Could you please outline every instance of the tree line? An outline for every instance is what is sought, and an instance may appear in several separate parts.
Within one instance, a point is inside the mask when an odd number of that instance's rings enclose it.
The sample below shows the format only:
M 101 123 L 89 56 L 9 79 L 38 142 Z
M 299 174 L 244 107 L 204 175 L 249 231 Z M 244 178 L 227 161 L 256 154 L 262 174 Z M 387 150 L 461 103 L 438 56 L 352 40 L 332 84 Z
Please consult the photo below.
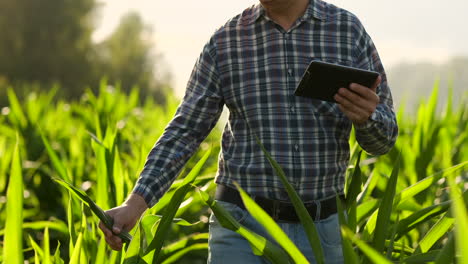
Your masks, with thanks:
M 97 92 L 99 82 L 105 77 L 110 85 L 119 86 L 122 91 L 127 92 L 135 86 L 139 88 L 142 97 L 153 96 L 157 101 L 162 102 L 165 96 L 170 90 L 167 84 L 167 78 L 156 77 L 155 72 L 165 70 L 160 68 L 157 58 L 153 53 L 151 39 L 151 28 L 147 26 L 137 13 L 129 13 L 121 19 L 120 24 L 110 36 L 98 43 L 94 43 L 91 37 L 98 17 L 99 5 L 95 0 L 0 0 L 0 105 L 6 105 L 6 87 L 12 86 L 20 96 L 27 96 L 32 87 L 39 89 L 48 89 L 57 83 L 60 87 L 59 96 L 69 99 L 78 99 L 85 89 L 89 88 Z M 31 83 L 37 84 L 31 87 Z

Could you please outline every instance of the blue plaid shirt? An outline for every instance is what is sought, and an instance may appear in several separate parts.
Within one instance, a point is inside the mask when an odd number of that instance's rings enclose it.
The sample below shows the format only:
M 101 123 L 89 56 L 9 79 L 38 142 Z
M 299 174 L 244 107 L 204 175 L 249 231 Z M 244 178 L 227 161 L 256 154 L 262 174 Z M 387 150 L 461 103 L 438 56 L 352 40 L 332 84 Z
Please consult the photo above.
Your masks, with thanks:
M 184 165 L 218 121 L 224 105 L 229 109 L 229 120 L 224 130 L 216 183 L 233 187 L 236 180 L 249 194 L 287 201 L 287 194 L 282 184 L 253 137 L 255 133 L 273 157 L 283 168 L 289 180 L 304 201 L 327 198 L 343 192 L 346 171 L 349 160 L 349 139 L 352 123 L 334 103 L 294 96 L 294 91 L 308 65 L 314 59 L 381 72 L 382 81 L 377 90 L 380 100 L 376 110 L 365 124 L 356 128 L 356 137 L 361 147 L 369 153 L 376 155 L 386 153 L 394 144 L 398 131 L 390 92 L 384 70 L 373 42 L 358 19 L 349 12 L 319 0 L 312 0 L 304 14 L 287 32 L 267 17 L 261 5 L 252 6 L 233 18 L 216 31 L 204 48 L 192 71 L 185 95 L 174 117 L 151 151 L 141 175 L 133 192 L 143 196 L 149 206 L 153 206 L 168 189 Z

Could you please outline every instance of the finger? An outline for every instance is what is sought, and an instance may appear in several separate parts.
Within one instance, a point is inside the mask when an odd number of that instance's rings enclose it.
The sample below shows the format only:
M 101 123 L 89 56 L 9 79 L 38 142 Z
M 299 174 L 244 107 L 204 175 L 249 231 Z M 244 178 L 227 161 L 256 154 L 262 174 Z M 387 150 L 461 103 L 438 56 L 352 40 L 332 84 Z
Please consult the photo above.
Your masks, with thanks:
M 354 123 L 363 123 L 365 120 L 357 113 L 350 111 L 342 106 L 343 105 L 338 104 L 338 108 Z
M 378 95 L 376 94 L 375 90 L 373 90 L 367 87 L 354 83 L 353 82 L 350 86 L 350 90 L 356 94 L 363 98 L 363 100 L 368 101 L 373 103 L 378 104 L 378 103 L 380 99 Z
M 377 88 L 380 84 L 382 79 L 381 76 L 382 75 L 379 75 L 374 83 L 374 84 L 371 88 L 370 86 L 371 90 L 374 90 L 372 91 L 376 92 Z
M 101 229 L 105 236 L 111 236 L 113 235 L 111 231 L 100 221 L 99 224 L 99 228 Z
M 348 98 L 350 97 L 354 98 L 354 96 L 345 97 L 341 95 L 341 93 L 335 95 L 335 100 L 341 105 L 342 105 L 347 112 L 352 112 L 359 115 L 360 116 L 367 117 L 371 115 L 372 111 L 372 109 L 365 100 L 357 99 L 353 100 Z M 356 103 L 355 100 L 359 100 Z M 350 93 L 352 92 L 348 92 L 346 93 Z
M 113 250 L 120 251 L 122 248 L 122 243 L 115 239 L 114 240 L 114 236 L 108 237 L 106 235 L 105 239 L 107 243 Z
M 340 88 L 338 92 L 338 95 L 345 98 L 345 99 L 354 104 L 358 106 L 363 106 L 368 103 L 366 99 L 361 96 L 361 95 L 350 90 L 345 88 Z

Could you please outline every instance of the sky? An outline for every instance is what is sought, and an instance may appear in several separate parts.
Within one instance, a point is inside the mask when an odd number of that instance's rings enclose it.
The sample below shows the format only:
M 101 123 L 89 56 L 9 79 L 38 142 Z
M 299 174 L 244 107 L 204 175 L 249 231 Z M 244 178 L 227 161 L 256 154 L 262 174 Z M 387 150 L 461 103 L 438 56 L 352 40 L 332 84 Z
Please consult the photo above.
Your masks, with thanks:
M 393 66 L 401 62 L 409 62 L 426 61 L 436 63 L 443 63 L 451 57 L 459 55 L 468 55 L 468 23 L 465 18 L 468 12 L 468 1 L 464 0 L 389 0 L 385 1 L 359 0 L 328 0 L 328 2 L 348 10 L 357 15 L 374 41 L 386 68 Z M 145 23 L 151 27 L 153 31 L 154 52 L 162 55 L 165 65 L 172 74 L 172 84 L 178 96 L 183 95 L 187 81 L 193 66 L 203 47 L 215 30 L 221 26 L 230 18 L 238 14 L 251 5 L 257 4 L 259 0 L 200 0 L 196 1 L 124 0 L 98 0 L 100 7 L 97 18 L 97 26 L 93 36 L 94 41 L 100 41 L 110 34 L 118 24 L 121 17 L 131 11 L 136 11 L 141 15 Z

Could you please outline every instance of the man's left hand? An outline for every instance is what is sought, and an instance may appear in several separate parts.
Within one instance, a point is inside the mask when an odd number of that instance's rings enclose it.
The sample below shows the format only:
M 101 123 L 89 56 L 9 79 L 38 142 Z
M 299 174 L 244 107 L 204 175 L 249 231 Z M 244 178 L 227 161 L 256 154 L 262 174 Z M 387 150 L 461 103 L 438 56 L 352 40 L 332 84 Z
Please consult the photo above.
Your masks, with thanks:
M 344 88 L 340 88 L 337 94 L 335 94 L 334 99 L 337 101 L 339 109 L 356 125 L 363 125 L 369 118 L 375 110 L 380 100 L 379 96 L 377 95 L 376 90 L 379 85 L 381 81 L 381 77 L 379 76 L 372 87 L 367 87 L 354 83 L 350 84 L 349 89 Z

